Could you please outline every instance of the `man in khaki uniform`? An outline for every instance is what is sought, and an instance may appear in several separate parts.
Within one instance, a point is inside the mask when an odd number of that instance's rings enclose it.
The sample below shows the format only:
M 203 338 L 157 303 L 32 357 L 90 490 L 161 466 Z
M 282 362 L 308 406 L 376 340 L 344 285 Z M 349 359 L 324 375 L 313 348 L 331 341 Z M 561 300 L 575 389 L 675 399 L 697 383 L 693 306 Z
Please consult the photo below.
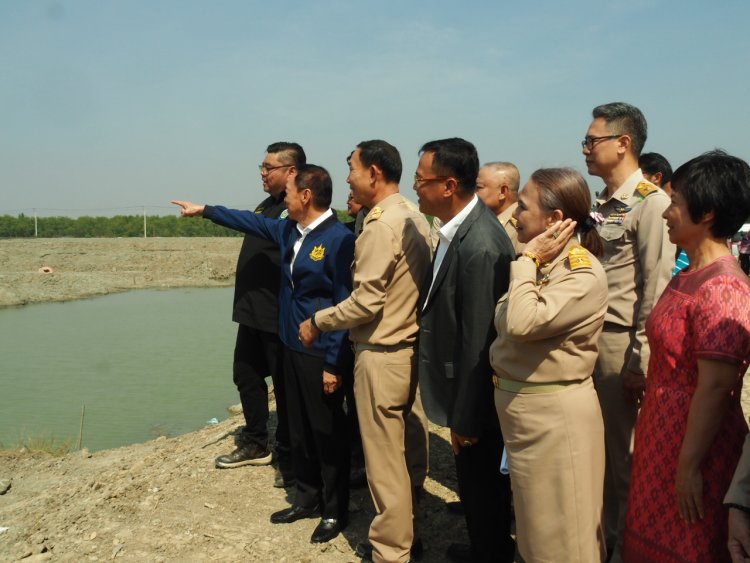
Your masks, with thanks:
M 742 455 L 739 461 L 731 484 L 723 502 L 728 506 L 728 547 L 733 561 L 746 561 L 750 556 L 750 433 L 745 439 Z
M 520 175 L 517 167 L 509 162 L 490 162 L 480 168 L 476 181 L 477 195 L 490 210 L 496 215 L 509 236 L 517 255 L 521 253 L 524 245 L 518 242 L 518 235 L 513 214 L 518 205 L 518 193 L 520 182 Z
M 649 358 L 649 349 L 645 332 L 645 321 L 671 277 L 674 261 L 675 250 L 668 238 L 666 224 L 661 215 L 669 204 L 669 198 L 662 190 L 645 180 L 638 165 L 638 159 L 647 137 L 647 123 L 639 109 L 629 104 L 617 102 L 599 106 L 593 110 L 593 119 L 582 143 L 583 153 L 589 174 L 602 178 L 606 187 L 598 195 L 596 202 L 597 221 L 604 246 L 604 254 L 601 261 L 607 276 L 609 291 L 609 303 L 603 331 L 599 341 L 599 355 L 595 369 L 594 381 L 601 405 L 605 425 L 606 461 L 604 504 L 604 528 L 608 550 L 613 553 L 613 560 L 618 561 L 625 519 L 630 475 L 633 431 L 638 411 L 638 404 L 643 395 Z
M 414 540 L 413 514 L 417 491 L 421 489 L 427 470 L 427 426 L 417 387 L 416 357 L 414 351 L 418 330 L 416 311 L 420 284 L 430 267 L 429 226 L 426 220 L 398 191 L 402 167 L 399 152 L 387 142 L 375 140 L 360 143 L 349 159 L 350 172 L 347 179 L 357 200 L 370 209 L 362 233 L 356 240 L 353 291 L 349 298 L 335 306 L 321 310 L 300 325 L 300 338 L 307 346 L 323 331 L 348 329 L 355 349 L 355 393 L 369 485 L 376 512 L 369 533 L 369 544 L 357 545 L 357 553 L 376 561 L 399 562 L 408 561 Z

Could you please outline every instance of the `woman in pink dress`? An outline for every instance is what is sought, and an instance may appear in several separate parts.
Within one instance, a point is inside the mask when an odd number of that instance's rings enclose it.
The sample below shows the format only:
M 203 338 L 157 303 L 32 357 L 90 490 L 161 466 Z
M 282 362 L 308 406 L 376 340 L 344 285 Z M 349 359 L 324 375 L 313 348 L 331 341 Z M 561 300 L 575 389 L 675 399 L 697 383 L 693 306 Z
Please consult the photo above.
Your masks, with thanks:
M 625 562 L 728 561 L 727 538 L 727 509 L 721 504 L 739 458 L 747 428 L 740 405 L 741 382 L 750 358 L 750 284 L 727 247 L 726 239 L 734 234 L 750 213 L 750 168 L 744 161 L 717 150 L 695 158 L 679 168 L 673 176 L 671 204 L 664 213 L 671 241 L 687 251 L 691 265 L 672 279 L 650 315 L 646 327 L 651 350 L 646 392 L 636 427 L 635 446 L 623 554 Z

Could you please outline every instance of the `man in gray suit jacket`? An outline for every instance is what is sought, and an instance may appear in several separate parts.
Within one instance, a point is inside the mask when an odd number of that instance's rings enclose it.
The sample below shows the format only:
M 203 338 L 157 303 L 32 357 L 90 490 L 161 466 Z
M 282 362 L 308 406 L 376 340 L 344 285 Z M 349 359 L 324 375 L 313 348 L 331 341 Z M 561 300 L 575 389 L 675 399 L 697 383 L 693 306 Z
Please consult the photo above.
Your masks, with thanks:
M 508 288 L 510 263 L 514 256 L 513 244 L 495 216 L 476 196 L 476 179 L 479 167 L 477 152 L 472 144 L 462 139 L 454 138 L 426 143 L 420 150 L 421 156 L 414 181 L 421 211 L 443 221 L 432 269 L 424 283 L 420 299 L 421 316 L 419 342 L 419 378 L 424 408 L 430 421 L 451 428 L 451 443 L 455 457 L 460 497 L 472 546 L 450 545 L 447 555 L 452 561 L 512 561 L 515 547 L 510 534 L 510 489 L 508 479 L 499 472 L 503 444 L 493 400 L 494 394 L 488 350 L 496 335 L 493 323 L 495 303 Z

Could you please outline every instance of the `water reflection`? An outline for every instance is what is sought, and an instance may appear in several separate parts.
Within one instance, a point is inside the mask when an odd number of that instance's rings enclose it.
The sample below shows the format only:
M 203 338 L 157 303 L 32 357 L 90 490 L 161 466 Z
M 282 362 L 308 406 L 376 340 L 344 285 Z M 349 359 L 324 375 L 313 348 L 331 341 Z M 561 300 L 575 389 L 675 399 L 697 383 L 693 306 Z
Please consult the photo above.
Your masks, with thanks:
M 86 409 L 83 446 L 93 451 L 147 440 L 162 434 L 173 435 L 197 429 L 212 417 L 227 418 L 226 406 L 239 401 L 231 377 L 231 359 L 236 327 L 231 321 L 232 288 L 141 290 L 75 302 L 42 304 L 0 310 L 0 443 L 7 446 L 17 443 L 21 435 L 48 436 L 77 440 L 82 404 Z

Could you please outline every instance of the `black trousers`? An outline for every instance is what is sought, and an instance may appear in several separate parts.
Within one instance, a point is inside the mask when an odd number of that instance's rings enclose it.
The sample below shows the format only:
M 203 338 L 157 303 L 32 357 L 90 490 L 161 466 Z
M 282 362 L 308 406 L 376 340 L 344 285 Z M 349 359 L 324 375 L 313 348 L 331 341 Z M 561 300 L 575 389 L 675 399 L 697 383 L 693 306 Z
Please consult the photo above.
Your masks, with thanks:
M 275 437 L 277 458 L 282 466 L 290 456 L 290 444 L 284 380 L 282 368 L 283 346 L 276 334 L 258 330 L 239 324 L 234 354 L 233 378 L 239 392 L 246 425 L 240 437 L 240 442 L 252 441 L 264 448 L 268 446 L 268 421 L 269 417 L 268 400 L 268 387 L 265 380 L 270 374 L 273 382 L 276 399 L 278 422 Z
M 499 469 L 501 461 L 503 446 L 502 436 L 499 427 L 491 427 L 483 430 L 478 443 L 470 447 L 463 447 L 455 458 L 460 499 L 464 510 L 471 547 L 472 559 L 475 563 L 504 562 L 513 562 L 515 543 L 510 535 L 511 527 L 511 494 L 509 477 L 500 473 Z
M 349 468 L 348 426 L 343 407 L 344 393 L 342 387 L 329 396 L 323 392 L 323 377 L 324 359 L 287 349 L 284 355 L 284 373 L 286 380 L 287 400 L 293 465 L 296 482 L 296 493 L 294 504 L 308 508 L 320 504 L 322 518 L 348 519 L 349 488 L 348 484 Z

